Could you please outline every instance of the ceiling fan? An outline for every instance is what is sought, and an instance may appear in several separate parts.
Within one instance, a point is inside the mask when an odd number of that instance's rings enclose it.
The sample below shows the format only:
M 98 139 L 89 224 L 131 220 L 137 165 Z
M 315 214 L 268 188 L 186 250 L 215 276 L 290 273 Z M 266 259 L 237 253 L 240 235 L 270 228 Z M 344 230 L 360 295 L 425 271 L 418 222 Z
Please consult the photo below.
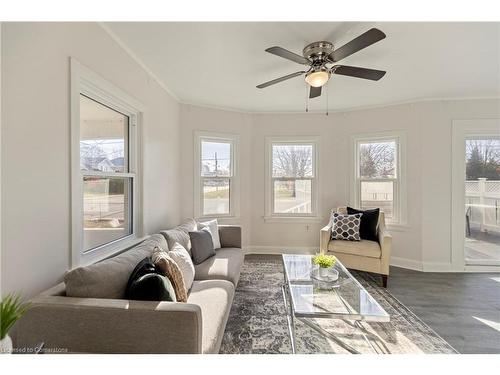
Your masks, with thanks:
M 387 37 L 382 31 L 376 28 L 372 28 L 336 50 L 331 42 L 324 41 L 314 42 L 306 46 L 302 52 L 302 56 L 278 46 L 274 46 L 267 49 L 265 51 L 300 64 L 308 66 L 308 69 L 296 72 L 261 84 L 255 87 L 261 89 L 284 81 L 305 74 L 305 80 L 310 86 L 309 99 L 321 96 L 322 86 L 326 84 L 330 78 L 332 74 L 336 74 L 366 79 L 377 81 L 385 75 L 385 71 L 335 64 L 339 61 Z

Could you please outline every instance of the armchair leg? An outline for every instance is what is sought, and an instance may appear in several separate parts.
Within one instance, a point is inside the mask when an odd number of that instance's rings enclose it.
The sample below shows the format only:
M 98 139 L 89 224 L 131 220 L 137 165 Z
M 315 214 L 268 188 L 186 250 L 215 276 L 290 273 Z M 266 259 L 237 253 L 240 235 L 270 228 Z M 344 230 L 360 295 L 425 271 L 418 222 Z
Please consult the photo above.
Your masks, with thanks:
M 388 275 L 381 275 L 382 279 L 382 284 L 384 288 L 387 288 L 387 285 Z

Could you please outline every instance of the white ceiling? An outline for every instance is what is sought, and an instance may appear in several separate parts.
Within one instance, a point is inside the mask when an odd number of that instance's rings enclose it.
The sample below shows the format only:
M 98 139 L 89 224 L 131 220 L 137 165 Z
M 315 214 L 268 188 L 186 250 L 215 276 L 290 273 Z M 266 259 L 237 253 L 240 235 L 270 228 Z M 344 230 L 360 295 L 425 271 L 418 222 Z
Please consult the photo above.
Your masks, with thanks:
M 388 74 L 378 82 L 334 75 L 328 84 L 328 108 L 334 110 L 380 105 L 412 100 L 442 98 L 500 97 L 500 23 L 370 23 L 348 22 L 315 23 L 311 22 L 273 23 L 105 23 L 106 27 L 182 102 L 228 109 L 257 112 L 304 111 L 306 99 L 306 89 L 302 76 L 259 91 L 255 85 L 303 69 L 300 65 L 265 52 L 266 47 L 278 45 L 300 54 L 305 44 L 320 40 L 332 41 L 338 47 L 372 27 L 377 27 L 386 33 L 387 38 L 343 60 L 342 64 L 386 70 Z M 310 101 L 309 107 L 313 110 L 325 110 L 327 103 L 327 95 Z

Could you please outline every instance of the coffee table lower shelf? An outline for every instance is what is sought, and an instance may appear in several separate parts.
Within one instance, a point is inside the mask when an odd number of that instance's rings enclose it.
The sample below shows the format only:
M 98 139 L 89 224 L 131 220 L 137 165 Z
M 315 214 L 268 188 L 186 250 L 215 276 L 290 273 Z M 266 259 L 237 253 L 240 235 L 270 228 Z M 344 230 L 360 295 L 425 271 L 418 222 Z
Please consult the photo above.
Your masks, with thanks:
M 352 354 L 362 354 L 357 350 L 349 345 L 330 332 L 318 325 L 310 318 L 302 316 L 297 316 L 294 311 L 291 301 L 290 292 L 286 283 L 282 287 L 283 298 L 286 312 L 289 333 L 291 344 L 292 354 L 296 354 L 295 320 L 296 319 L 300 321 L 320 334 L 324 337 L 333 341 L 345 349 Z M 369 345 L 374 353 L 379 354 L 388 353 L 387 349 L 380 337 L 366 330 L 366 329 L 359 320 L 354 320 L 352 321 L 344 319 L 339 319 L 358 329 L 361 333 L 364 339 Z M 377 345 L 379 349 L 376 348 L 370 339 L 370 337 L 382 345 Z M 318 320 L 318 317 L 313 318 Z

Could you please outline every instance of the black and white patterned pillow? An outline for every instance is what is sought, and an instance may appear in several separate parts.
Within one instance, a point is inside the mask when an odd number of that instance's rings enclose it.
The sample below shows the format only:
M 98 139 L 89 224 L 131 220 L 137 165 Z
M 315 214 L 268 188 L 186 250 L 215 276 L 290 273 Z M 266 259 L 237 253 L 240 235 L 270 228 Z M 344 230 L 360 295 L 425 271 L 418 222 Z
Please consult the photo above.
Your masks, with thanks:
M 332 213 L 332 234 L 331 238 L 339 240 L 360 241 L 360 236 L 359 231 L 362 213 L 354 214 L 350 215 L 346 214 Z

